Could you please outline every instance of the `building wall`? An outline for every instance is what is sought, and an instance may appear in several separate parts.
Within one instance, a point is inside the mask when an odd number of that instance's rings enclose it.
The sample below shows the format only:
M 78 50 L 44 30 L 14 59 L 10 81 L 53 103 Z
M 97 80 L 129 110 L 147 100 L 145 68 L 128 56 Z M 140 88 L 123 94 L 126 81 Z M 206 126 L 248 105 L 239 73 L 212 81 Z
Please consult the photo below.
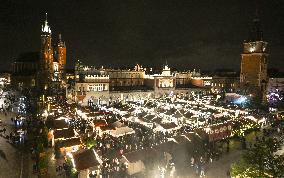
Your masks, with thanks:
M 196 72 L 195 73 L 195 69 L 192 73 L 191 71 L 185 72 L 176 72 L 174 76 L 176 77 L 176 84 L 177 86 L 180 85 L 182 86 L 189 85 L 192 83 L 191 80 L 193 77 L 200 76 L 200 73 Z
M 109 70 L 105 72 L 107 73 L 105 74 L 109 75 L 110 81 L 110 87 L 112 88 L 118 86 L 142 86 L 144 85 L 144 81 L 145 71 L 125 70 Z
M 36 86 L 36 75 L 28 75 L 24 76 L 18 75 L 12 75 L 11 81 L 11 85 L 16 88 L 18 89 L 31 88 Z
M 190 80 L 191 84 L 195 86 L 202 87 L 204 86 L 204 81 L 201 79 L 194 79 Z
M 12 86 L 18 89 L 28 88 L 31 87 L 35 87 L 37 83 L 37 72 L 39 69 L 39 64 L 40 58 L 39 53 L 35 52 L 27 52 L 29 53 L 24 53 L 20 54 L 18 58 L 12 63 L 12 67 L 11 82 Z
M 253 41 L 251 42 L 247 42 L 243 43 L 244 48 L 243 49 L 243 53 L 241 56 L 241 63 L 240 84 L 241 88 L 242 86 L 242 91 L 246 94 L 251 94 L 254 98 L 262 100 L 263 103 L 266 99 L 265 97 L 267 92 L 267 84 L 268 80 L 267 73 L 267 56 L 268 58 L 267 49 L 267 42 L 261 41 Z
M 267 67 L 266 56 L 262 54 L 253 54 L 251 55 L 247 54 L 243 54 L 242 56 L 241 71 L 241 82 L 243 85 L 248 84 L 255 87 L 260 87 L 263 80 L 267 80 Z
M 97 76 L 87 75 L 80 79 L 76 78 L 75 81 L 75 101 L 84 106 L 95 104 L 109 104 L 109 77 L 107 76 Z
M 93 66 L 87 66 L 78 61 L 75 66 L 75 79 L 74 94 L 73 94 L 75 101 L 84 105 L 88 105 L 88 102 L 90 99 L 95 100 L 104 98 L 104 101 L 108 102 L 119 101 L 133 101 L 144 98 L 151 98 L 178 93 L 188 94 L 188 92 L 192 92 L 190 89 L 190 84 L 194 83 L 195 85 L 200 87 L 201 90 L 196 89 L 199 91 L 203 91 L 202 88 L 205 87 L 210 86 L 212 77 L 201 77 L 199 73 L 185 72 L 172 74 L 170 68 L 165 65 L 161 73 L 162 74 L 145 75 L 145 71 L 136 66 L 133 70 L 123 70 L 105 69 L 102 67 L 97 69 Z M 182 85 L 189 84 L 182 88 L 179 90 L 175 88 L 178 82 Z M 95 87 L 93 86 L 105 88 L 106 89 L 95 89 L 92 93 L 90 87 Z M 107 76 L 109 78 L 103 78 Z M 105 99 L 108 97 L 109 100 Z
M 272 92 L 277 90 L 280 91 L 284 91 L 284 78 L 269 78 L 268 87 L 268 92 Z
M 220 91 L 222 90 L 226 92 L 235 92 L 239 87 L 239 77 L 222 77 L 214 76 L 212 79 L 211 83 L 211 87 L 213 91 L 221 92 Z

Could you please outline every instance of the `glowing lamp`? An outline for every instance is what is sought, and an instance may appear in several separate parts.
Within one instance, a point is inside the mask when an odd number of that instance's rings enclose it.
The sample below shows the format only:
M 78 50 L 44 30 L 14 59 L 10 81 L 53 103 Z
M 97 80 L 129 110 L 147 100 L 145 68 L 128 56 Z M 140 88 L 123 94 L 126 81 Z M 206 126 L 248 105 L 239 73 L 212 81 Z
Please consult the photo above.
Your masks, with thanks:
M 250 52 L 254 52 L 255 51 L 255 47 L 253 46 L 254 47 L 250 47 L 249 50 Z

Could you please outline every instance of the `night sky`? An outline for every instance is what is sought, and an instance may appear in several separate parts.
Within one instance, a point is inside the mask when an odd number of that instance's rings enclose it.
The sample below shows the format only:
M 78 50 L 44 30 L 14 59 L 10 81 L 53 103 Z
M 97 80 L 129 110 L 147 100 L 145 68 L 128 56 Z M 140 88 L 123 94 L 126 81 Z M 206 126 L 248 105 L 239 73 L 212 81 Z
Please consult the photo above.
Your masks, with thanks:
M 93 0 L 58 0 L 50 1 L 28 0 L 0 0 L 0 59 L 3 64 L 0 68 L 2 70 L 8 69 L 12 61 L 22 52 L 39 51 L 40 47 L 40 35 L 41 25 L 45 19 L 45 12 L 48 12 L 48 20 L 53 34 L 54 44 L 58 34 L 62 33 L 62 38 L 66 42 L 68 67 L 73 67 L 74 61 L 78 59 L 95 66 L 131 66 L 136 63 L 140 63 L 145 66 L 160 66 L 167 62 L 172 67 L 193 69 L 210 70 L 221 68 L 228 68 L 239 70 L 240 64 L 240 56 L 243 41 L 248 38 L 249 31 L 256 7 L 255 1 L 243 0 L 175 0 L 170 1 L 164 0 L 159 1 L 149 0 L 125 0 L 121 1 L 113 0 L 103 0 L 99 1 Z M 284 69 L 284 0 L 258 0 L 258 7 L 264 34 L 264 39 L 270 43 L 270 49 L 269 66 Z

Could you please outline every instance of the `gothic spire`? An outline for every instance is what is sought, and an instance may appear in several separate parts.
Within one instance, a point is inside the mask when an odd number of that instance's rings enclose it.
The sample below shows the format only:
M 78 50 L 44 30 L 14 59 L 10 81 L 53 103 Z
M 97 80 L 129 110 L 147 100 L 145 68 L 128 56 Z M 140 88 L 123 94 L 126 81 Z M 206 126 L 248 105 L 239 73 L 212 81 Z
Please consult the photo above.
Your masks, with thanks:
M 62 42 L 61 34 L 59 34 L 58 41 L 61 42 Z
M 256 8 L 255 15 L 253 19 L 252 28 L 251 28 L 249 40 L 252 41 L 262 41 L 263 39 L 263 33 L 262 29 L 259 15 L 258 4 L 256 4 Z
M 58 36 L 58 46 L 65 47 L 65 42 L 62 41 L 62 37 L 60 33 Z
M 51 30 L 48 24 L 47 17 L 47 12 L 46 14 L 46 18 L 44 24 L 43 26 L 42 24 L 42 32 L 51 33 Z

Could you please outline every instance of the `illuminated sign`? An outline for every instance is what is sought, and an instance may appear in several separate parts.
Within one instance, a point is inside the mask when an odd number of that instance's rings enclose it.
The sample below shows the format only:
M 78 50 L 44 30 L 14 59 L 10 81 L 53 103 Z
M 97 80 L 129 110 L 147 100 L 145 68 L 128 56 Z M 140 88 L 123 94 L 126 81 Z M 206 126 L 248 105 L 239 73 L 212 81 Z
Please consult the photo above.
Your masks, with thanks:
M 217 140 L 222 140 L 220 139 L 226 138 L 230 136 L 231 136 L 232 128 L 231 123 L 225 123 L 224 124 L 214 125 L 210 126 L 210 127 L 205 129 L 206 133 L 207 133 L 209 138 L 209 142 Z

